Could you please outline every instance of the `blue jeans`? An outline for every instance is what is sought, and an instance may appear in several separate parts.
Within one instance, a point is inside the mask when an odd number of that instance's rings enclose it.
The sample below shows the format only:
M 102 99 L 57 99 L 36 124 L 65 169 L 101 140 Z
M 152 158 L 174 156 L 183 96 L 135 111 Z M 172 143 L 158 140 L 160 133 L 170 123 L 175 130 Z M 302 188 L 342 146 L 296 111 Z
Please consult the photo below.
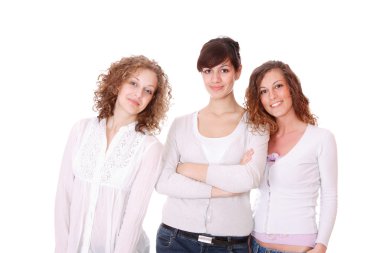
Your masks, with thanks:
M 293 252 L 285 251 L 281 251 L 268 248 L 261 246 L 260 246 L 254 238 L 252 238 L 251 243 L 252 253 L 291 253 Z
M 247 243 L 236 244 L 231 246 L 218 246 L 200 242 L 196 239 L 187 237 L 177 232 L 180 230 L 170 230 L 164 227 L 160 226 L 157 233 L 156 244 L 156 252 L 159 253 L 249 253 L 249 244 Z

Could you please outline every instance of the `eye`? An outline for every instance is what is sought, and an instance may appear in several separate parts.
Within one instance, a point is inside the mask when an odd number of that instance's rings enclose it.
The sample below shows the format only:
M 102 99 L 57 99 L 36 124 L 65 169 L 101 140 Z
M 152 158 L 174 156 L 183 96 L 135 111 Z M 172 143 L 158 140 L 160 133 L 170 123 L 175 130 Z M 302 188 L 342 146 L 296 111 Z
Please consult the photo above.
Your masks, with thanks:
M 229 69 L 227 68 L 222 68 L 221 71 L 223 73 L 228 73 L 229 71 Z
M 145 93 L 150 94 L 148 95 L 153 95 L 154 91 L 151 89 L 144 89 Z
M 134 81 L 130 81 L 129 84 L 133 86 L 137 86 L 137 83 Z
M 210 69 L 204 68 L 206 69 L 202 69 L 202 73 L 204 74 L 208 74 L 212 71 Z
M 261 89 L 259 93 L 260 93 L 260 95 L 266 94 L 267 92 L 267 90 L 265 89 Z
M 278 89 L 284 86 L 283 84 L 279 83 L 275 85 L 274 88 L 277 89 Z

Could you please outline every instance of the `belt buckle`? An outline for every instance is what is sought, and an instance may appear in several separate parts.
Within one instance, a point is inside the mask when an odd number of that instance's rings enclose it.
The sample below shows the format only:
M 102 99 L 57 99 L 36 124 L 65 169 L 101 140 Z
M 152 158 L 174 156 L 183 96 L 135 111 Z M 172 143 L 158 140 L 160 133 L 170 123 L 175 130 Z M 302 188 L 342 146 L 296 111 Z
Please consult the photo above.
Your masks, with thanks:
M 212 239 L 214 238 L 210 237 L 201 235 L 198 236 L 198 241 L 201 242 L 209 244 L 212 244 Z

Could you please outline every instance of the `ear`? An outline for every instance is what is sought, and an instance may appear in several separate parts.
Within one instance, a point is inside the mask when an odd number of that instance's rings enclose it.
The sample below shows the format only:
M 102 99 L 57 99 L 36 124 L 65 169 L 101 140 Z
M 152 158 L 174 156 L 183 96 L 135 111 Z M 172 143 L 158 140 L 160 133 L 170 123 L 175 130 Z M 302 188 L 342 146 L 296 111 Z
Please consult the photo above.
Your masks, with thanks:
M 235 74 L 235 81 L 239 79 L 241 74 L 242 69 L 242 65 L 241 64 Z

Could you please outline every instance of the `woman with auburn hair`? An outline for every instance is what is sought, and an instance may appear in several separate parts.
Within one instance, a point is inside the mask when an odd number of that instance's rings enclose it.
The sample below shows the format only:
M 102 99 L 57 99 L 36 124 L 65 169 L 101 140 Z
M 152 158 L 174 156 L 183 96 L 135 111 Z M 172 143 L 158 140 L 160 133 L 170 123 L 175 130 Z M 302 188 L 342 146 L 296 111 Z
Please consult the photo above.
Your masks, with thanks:
M 101 74 L 98 79 L 98 88 L 95 92 L 94 107 L 98 112 L 97 118 L 84 119 L 75 124 L 70 134 L 63 158 L 56 197 L 55 214 L 55 235 L 56 243 L 55 252 L 130 253 L 140 252 L 149 253 L 149 242 L 142 228 L 142 224 L 147 208 L 150 197 L 159 174 L 159 162 L 162 151 L 162 144 L 152 134 L 160 131 L 160 123 L 168 109 L 171 96 L 171 89 L 166 75 L 157 63 L 143 56 L 132 56 L 113 63 L 105 74 Z
M 205 87 L 210 96 L 208 104 L 198 111 L 175 119 L 169 131 L 162 159 L 162 173 L 156 185 L 157 191 L 168 196 L 163 212 L 162 223 L 158 230 L 156 247 L 157 253 L 176 252 L 210 252 L 248 252 L 250 234 L 253 225 L 250 201 L 250 189 L 258 187 L 264 170 L 267 152 L 268 134 L 264 128 L 259 131 L 253 131 L 252 127 L 247 124 L 247 115 L 244 109 L 236 102 L 233 90 L 235 81 L 239 79 L 242 67 L 241 63 L 238 43 L 230 38 L 226 37 L 221 37 L 209 41 L 203 45 L 197 63 L 197 69 L 201 73 Z M 256 152 L 253 158 L 248 154 L 249 162 L 243 161 L 239 164 L 243 153 L 253 148 Z
M 249 86 L 246 92 L 246 105 L 250 121 L 253 125 L 262 124 L 268 125 L 270 129 L 270 138 L 268 146 L 268 157 L 265 173 L 259 189 L 260 195 L 255 209 L 252 248 L 253 253 L 267 253 L 296 252 L 325 253 L 335 221 L 337 206 L 337 151 L 334 135 L 329 131 L 316 126 L 316 118 L 310 113 L 308 100 L 303 93 L 299 80 L 288 65 L 280 61 L 268 61 L 254 70 L 250 78 Z M 316 209 L 320 190 L 320 203 L 319 224 L 317 227 L 317 214 Z

